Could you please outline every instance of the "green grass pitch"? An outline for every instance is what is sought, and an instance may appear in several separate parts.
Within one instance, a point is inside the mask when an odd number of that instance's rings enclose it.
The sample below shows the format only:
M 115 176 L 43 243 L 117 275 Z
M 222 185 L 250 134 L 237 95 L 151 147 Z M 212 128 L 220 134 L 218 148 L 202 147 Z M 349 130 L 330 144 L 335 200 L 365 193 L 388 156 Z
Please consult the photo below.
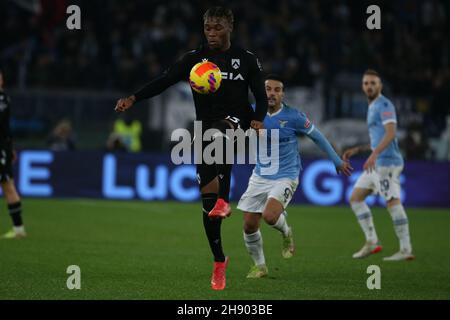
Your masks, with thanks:
M 24 199 L 24 216 L 29 237 L 23 240 L 0 240 L 0 299 L 278 299 L 450 299 L 450 210 L 408 209 L 413 246 L 417 259 L 410 262 L 383 262 L 382 257 L 394 253 L 398 247 L 389 214 L 382 208 L 373 208 L 375 224 L 385 250 L 364 260 L 354 260 L 350 257 L 363 243 L 363 235 L 352 212 L 346 207 L 290 206 L 288 221 L 293 227 L 297 249 L 296 254 L 290 261 L 281 258 L 281 235 L 264 224 L 262 228 L 266 258 L 270 274 L 269 278 L 250 280 L 244 278 L 252 262 L 242 241 L 242 215 L 236 208 L 230 218 L 223 222 L 223 238 L 225 253 L 231 257 L 227 275 L 227 288 L 219 293 L 210 289 L 212 260 L 202 226 L 200 203 L 189 204 L 165 202 Z M 81 269 L 81 290 L 68 290 L 66 286 L 68 265 L 78 265 Z M 366 271 L 369 265 L 378 265 L 381 269 L 381 290 L 368 290 L 366 284 L 369 275 Z M 10 225 L 4 204 L 1 200 L 0 232 L 6 231 Z

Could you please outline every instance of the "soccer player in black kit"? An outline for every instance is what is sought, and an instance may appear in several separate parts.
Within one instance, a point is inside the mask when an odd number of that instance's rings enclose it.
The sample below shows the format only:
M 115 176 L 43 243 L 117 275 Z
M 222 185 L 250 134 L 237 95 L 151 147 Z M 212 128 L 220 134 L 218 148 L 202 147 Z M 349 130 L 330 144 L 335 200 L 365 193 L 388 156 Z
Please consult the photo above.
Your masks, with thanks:
M 2 69 L 0 72 L 0 184 L 7 203 L 8 208 L 13 224 L 13 229 L 5 234 L 2 238 L 7 239 L 22 238 L 26 237 L 26 233 L 24 227 L 21 215 L 21 200 L 14 185 L 12 164 L 15 159 L 15 151 L 14 153 L 10 125 L 10 99 L 3 90 L 4 80 Z
M 192 90 L 196 113 L 197 121 L 202 121 L 202 127 L 204 131 L 211 128 L 215 128 L 226 134 L 225 130 L 241 128 L 245 130 L 251 127 L 257 131 L 263 128 L 262 122 L 267 112 L 268 104 L 264 84 L 264 78 L 261 66 L 256 56 L 250 52 L 231 44 L 231 35 L 234 19 L 231 10 L 220 7 L 215 7 L 207 10 L 203 17 L 204 23 L 204 32 L 207 43 L 192 51 L 186 53 L 173 65 L 162 74 L 133 95 L 119 100 L 116 106 L 116 111 L 123 112 L 137 102 L 157 95 L 172 85 L 180 81 L 188 81 L 190 72 L 193 66 L 205 59 L 216 64 L 222 72 L 222 81 L 220 89 L 215 93 L 207 95 L 201 95 Z M 211 250 L 214 256 L 214 267 L 211 282 L 212 290 L 224 290 L 226 283 L 225 273 L 228 261 L 223 252 L 221 240 L 221 220 L 231 214 L 229 202 L 230 185 L 232 164 L 207 164 L 203 163 L 197 165 L 197 172 L 203 205 L 203 220 L 204 226 Z M 256 108 L 254 112 L 247 97 L 250 88 L 256 100 Z M 202 144 L 204 149 L 208 142 Z

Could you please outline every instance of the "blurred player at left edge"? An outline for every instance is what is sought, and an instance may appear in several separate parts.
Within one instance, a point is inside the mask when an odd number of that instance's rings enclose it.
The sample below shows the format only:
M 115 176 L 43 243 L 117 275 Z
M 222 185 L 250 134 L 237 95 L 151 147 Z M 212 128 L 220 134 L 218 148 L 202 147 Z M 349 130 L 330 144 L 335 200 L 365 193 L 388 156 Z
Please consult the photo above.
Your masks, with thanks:
M 7 203 L 8 210 L 13 223 L 13 228 L 1 237 L 4 239 L 14 239 L 26 237 L 26 234 L 22 218 L 22 207 L 20 197 L 15 187 L 13 177 L 13 163 L 16 158 L 16 154 L 13 148 L 12 136 L 10 126 L 11 103 L 9 98 L 4 91 L 4 75 L 2 70 L 0 68 L 0 184 Z

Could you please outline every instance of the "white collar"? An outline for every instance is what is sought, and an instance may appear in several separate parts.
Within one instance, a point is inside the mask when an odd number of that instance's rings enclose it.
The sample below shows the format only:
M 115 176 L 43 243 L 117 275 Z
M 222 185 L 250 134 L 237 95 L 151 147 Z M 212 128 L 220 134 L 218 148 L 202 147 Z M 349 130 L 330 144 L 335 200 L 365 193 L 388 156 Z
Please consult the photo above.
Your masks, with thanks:
M 282 102 L 280 109 L 274 113 L 272 114 L 271 115 L 268 111 L 267 114 L 270 118 L 271 117 L 272 117 L 278 114 L 283 110 L 284 106 L 284 105 Z

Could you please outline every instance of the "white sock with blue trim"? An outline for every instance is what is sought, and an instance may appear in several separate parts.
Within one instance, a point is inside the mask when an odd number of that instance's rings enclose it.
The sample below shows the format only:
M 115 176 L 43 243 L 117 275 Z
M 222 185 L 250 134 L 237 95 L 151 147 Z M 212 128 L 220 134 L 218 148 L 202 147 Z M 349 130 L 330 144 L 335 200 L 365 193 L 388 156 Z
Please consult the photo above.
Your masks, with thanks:
M 390 214 L 394 225 L 395 232 L 399 240 L 400 244 L 400 250 L 410 253 L 412 252 L 412 248 L 410 240 L 409 228 L 409 224 L 408 219 L 406 213 L 402 204 L 399 204 L 392 207 L 388 208 Z
M 244 241 L 248 252 L 252 258 L 255 264 L 256 265 L 260 266 L 265 264 L 265 258 L 263 250 L 263 241 L 262 236 L 260 230 L 259 230 L 254 233 L 250 234 L 246 234 L 245 231 L 243 235 L 244 237 Z
M 363 231 L 367 242 L 376 243 L 378 242 L 378 239 L 370 209 L 365 202 L 352 202 L 351 207 L 356 216 L 361 227 Z

